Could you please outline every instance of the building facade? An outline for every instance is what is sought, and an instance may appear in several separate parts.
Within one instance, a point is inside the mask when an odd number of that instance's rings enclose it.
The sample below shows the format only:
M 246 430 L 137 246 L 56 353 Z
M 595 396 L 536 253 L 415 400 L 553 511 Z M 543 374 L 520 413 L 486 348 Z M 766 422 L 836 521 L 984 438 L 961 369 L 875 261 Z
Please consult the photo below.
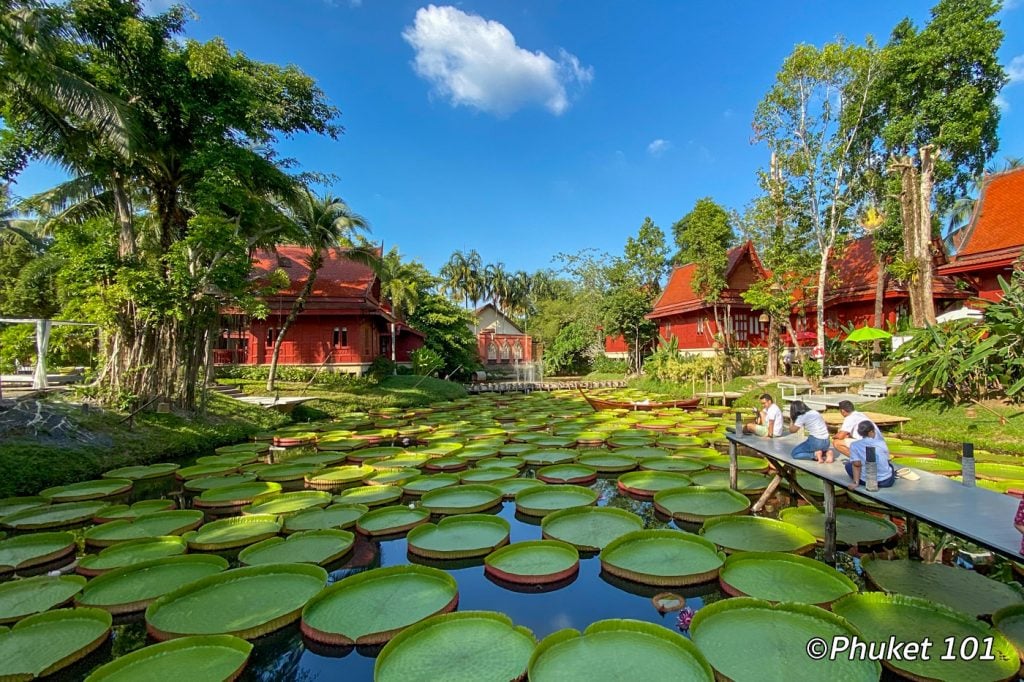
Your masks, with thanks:
M 486 367 L 510 366 L 517 363 L 532 362 L 535 357 L 535 345 L 533 339 L 519 328 L 493 304 L 488 303 L 474 311 L 474 324 L 471 328 L 476 337 L 480 362 Z

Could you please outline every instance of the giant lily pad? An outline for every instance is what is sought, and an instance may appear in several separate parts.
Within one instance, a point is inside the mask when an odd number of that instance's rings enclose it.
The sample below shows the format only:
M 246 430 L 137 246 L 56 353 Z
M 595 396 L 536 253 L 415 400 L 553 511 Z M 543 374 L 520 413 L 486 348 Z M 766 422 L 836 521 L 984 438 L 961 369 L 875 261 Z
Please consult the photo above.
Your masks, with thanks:
M 911 467 L 939 475 L 952 476 L 961 474 L 961 465 L 957 462 L 936 458 L 914 457 L 905 456 L 892 458 L 891 463 L 893 467 Z
M 38 494 L 54 503 L 69 502 L 77 502 L 104 498 L 126 493 L 132 489 L 132 480 L 110 478 L 79 482 L 72 484 L 48 488 Z
M 443 679 L 449 682 L 501 682 L 520 679 L 526 675 L 528 662 L 536 643 L 533 633 L 521 626 L 514 626 L 510 618 L 502 613 L 468 611 L 435 616 L 408 628 L 393 638 L 378 655 L 374 670 L 375 682 L 430 682 Z
M 183 538 L 176 536 L 160 536 L 119 543 L 101 550 L 99 554 L 82 557 L 77 564 L 76 570 L 80 575 L 91 576 L 100 575 L 114 569 L 121 568 L 163 557 L 169 557 L 184 554 L 187 549 L 187 543 Z
M 808 642 L 819 639 L 829 643 L 836 637 L 851 639 L 860 635 L 847 621 L 819 607 L 786 603 L 774 605 L 766 601 L 745 597 L 717 601 L 697 611 L 690 625 L 691 639 L 722 678 L 734 680 L 755 680 L 767 682 L 785 682 L 789 680 L 831 679 L 852 682 L 878 682 L 882 669 L 878 662 L 839 655 L 833 660 L 823 659 L 816 660 L 808 656 Z M 743 653 L 738 655 L 737 642 L 743 642 Z M 917 641 L 920 637 L 915 636 L 906 641 Z
M 51 504 L 49 499 L 38 496 L 29 496 L 27 497 L 13 497 L 0 499 L 0 518 L 20 512 L 44 506 Z
M 367 478 L 375 474 L 376 470 L 368 466 L 350 465 L 317 470 L 305 478 L 306 487 L 317 490 L 328 490 L 335 491 L 361 484 Z
M 739 471 L 737 477 L 737 490 L 746 494 L 760 494 L 766 489 L 772 479 L 767 475 L 755 472 Z M 694 486 L 730 488 L 729 471 L 711 470 L 693 473 L 690 477 Z
M 146 611 L 147 630 L 154 637 L 161 640 L 187 635 L 230 634 L 247 639 L 255 638 L 272 632 L 296 620 L 307 602 L 322 590 L 328 578 L 324 568 L 307 564 L 269 564 L 230 570 L 195 581 L 163 596 L 151 604 Z
M 100 510 L 109 505 L 105 502 L 99 501 L 84 501 L 49 505 L 25 509 L 0 518 L 0 526 L 17 530 L 37 530 L 69 527 L 81 524 L 90 520 Z
M 510 500 L 514 500 L 517 494 L 523 489 L 547 485 L 543 482 L 536 479 L 519 478 L 495 482 L 493 485 L 501 491 L 503 499 Z
M 715 680 L 711 666 L 694 644 L 681 635 L 656 624 L 634 620 L 614 619 L 595 622 L 588 626 L 583 634 L 571 629 L 557 631 L 542 640 L 531 657 L 529 664 L 529 679 L 533 682 L 552 681 L 556 682 L 597 680 L 602 679 L 643 680 L 647 682 L 676 682 L 680 680 Z
M 570 463 L 575 461 L 578 453 L 573 450 L 564 449 L 546 450 L 535 450 L 522 455 L 522 459 L 530 466 L 545 466 Z
M 402 494 L 401 487 L 393 485 L 373 485 L 371 486 L 362 486 L 348 489 L 333 498 L 334 502 L 342 504 L 358 504 L 373 507 L 385 505 L 398 500 Z
M 579 464 L 593 468 L 599 472 L 606 473 L 620 473 L 633 470 L 637 467 L 637 460 L 627 455 L 620 454 L 615 451 L 600 451 L 581 455 L 577 460 Z
M 737 456 L 737 468 L 741 471 L 764 472 L 768 470 L 768 462 L 764 459 L 760 457 L 742 456 Z M 715 469 L 727 471 L 730 469 L 730 458 L 725 455 L 715 455 L 701 458 L 711 469 Z
M 1020 481 L 1024 482 L 1024 466 L 982 462 L 975 465 L 977 477 L 995 481 Z
M 612 507 L 595 507 L 585 506 L 565 509 L 554 512 L 544 517 L 542 524 L 543 537 L 562 541 L 570 544 L 583 551 L 599 551 L 616 538 L 631 532 L 643 529 L 643 520 L 635 514 L 624 510 Z
M 9 631 L 0 633 L 0 680 L 29 680 L 53 674 L 84 657 L 97 648 L 107 639 L 111 629 L 112 615 L 99 609 L 78 608 L 53 611 L 32 616 L 21 621 Z
M 691 479 L 682 474 L 662 471 L 637 471 L 620 475 L 617 482 L 620 490 L 644 497 L 652 497 L 656 493 L 662 490 L 681 487 L 690 485 Z
M 188 543 L 191 550 L 206 551 L 218 551 L 246 546 L 277 535 L 283 525 L 275 515 L 251 515 L 237 518 L 225 518 L 202 525 L 198 530 L 188 532 L 183 536 Z
M 1019 655 L 1024 655 L 1024 604 L 1018 604 L 1006 607 L 995 612 L 992 616 L 992 622 L 994 627 L 1005 636 L 1016 649 Z
M 131 505 L 111 505 L 102 509 L 93 517 L 93 521 L 100 524 L 116 520 L 135 519 L 145 515 L 161 511 L 166 511 L 175 509 L 176 504 L 174 500 L 164 499 L 152 499 L 137 502 Z
M 424 464 L 424 468 L 431 471 L 442 471 L 447 472 L 465 469 L 469 466 L 469 461 L 453 456 L 445 456 L 436 458 L 429 460 Z
M 291 514 L 316 508 L 322 508 L 330 504 L 332 497 L 330 493 L 325 491 L 296 491 L 287 493 L 273 493 L 255 498 L 251 504 L 242 508 L 242 513 L 246 515 L 261 514 L 271 514 L 282 515 Z
M 701 533 L 704 537 L 719 546 L 728 553 L 743 551 L 787 552 L 805 554 L 813 550 L 816 540 L 813 534 L 799 526 L 779 520 L 762 517 L 744 516 L 725 516 L 708 519 L 704 522 Z
M 218 573 L 228 568 L 228 561 L 220 557 L 204 555 L 187 555 L 185 556 L 165 557 L 113 570 L 91 580 L 76 599 L 77 605 L 100 608 L 115 614 L 129 613 L 143 610 L 155 599 L 193 581 Z
M 750 500 L 740 492 L 725 488 L 709 488 L 698 486 L 665 489 L 654 495 L 654 507 L 663 514 L 676 519 L 693 523 L 700 523 L 711 517 L 720 516 L 745 514 L 749 511 L 751 504 Z
M 211 476 L 220 476 L 234 473 L 238 470 L 239 465 L 229 462 L 230 463 L 199 464 L 179 469 L 175 472 L 175 476 L 179 479 L 188 481 L 192 479 Z
M 555 540 L 517 542 L 494 551 L 485 558 L 485 573 L 505 582 L 528 584 L 539 584 L 563 581 L 576 575 L 579 568 L 579 557 L 578 550 L 570 544 Z
M 326 565 L 341 558 L 351 550 L 355 541 L 355 535 L 347 530 L 326 529 L 297 532 L 286 537 L 273 537 L 242 549 L 237 558 L 242 565 L 254 565 L 274 563 L 310 563 L 320 565 Z
M 528 487 L 516 495 L 516 505 L 517 511 L 528 516 L 544 516 L 551 512 L 567 508 L 588 506 L 595 504 L 599 496 L 595 490 L 580 486 L 568 485 Z
M 170 680 L 181 676 L 183 671 L 188 671 L 193 678 L 198 670 L 209 680 L 234 680 L 246 666 L 253 644 L 231 635 L 210 635 L 179 638 L 139 649 L 103 665 L 86 678 L 86 682 L 136 682 L 140 680 Z
M 462 559 L 483 556 L 508 543 L 510 530 L 509 522 L 499 517 L 486 514 L 466 514 L 442 518 L 437 524 L 428 523 L 412 529 L 407 536 L 408 553 L 427 558 L 443 560 L 448 559 Z
M 720 582 L 724 591 L 733 596 L 749 596 L 773 602 L 792 602 L 818 605 L 826 608 L 835 600 L 857 591 L 856 584 L 837 570 L 821 562 L 808 558 L 785 553 L 771 552 L 741 552 L 732 555 L 727 559 L 720 572 Z
M 209 476 L 192 479 L 184 482 L 183 486 L 185 490 L 193 492 L 200 492 L 216 488 L 231 486 L 243 483 L 248 483 L 256 480 L 256 473 L 239 473 L 220 476 Z
M 354 505 L 336 504 L 323 509 L 315 509 L 303 512 L 287 517 L 284 522 L 283 530 L 285 534 L 309 530 L 334 529 L 347 529 L 355 525 L 356 521 L 370 509 L 366 505 Z
M 316 464 L 298 463 L 290 463 L 275 464 L 260 468 L 257 472 L 257 476 L 259 480 L 272 482 L 285 482 L 303 480 L 308 476 L 312 476 L 324 467 Z
M 990 681 L 1005 680 L 1016 676 L 1020 661 L 1015 648 L 1001 633 L 973 617 L 928 600 L 902 595 L 890 595 L 878 593 L 851 594 L 832 605 L 833 611 L 847 620 L 860 631 L 866 641 L 916 642 L 930 639 L 938 651 L 927 657 L 896 656 L 883 660 L 886 666 L 914 679 Z M 957 654 L 943 661 L 947 638 L 955 638 L 951 649 Z M 977 651 L 981 642 L 981 653 L 988 654 L 989 641 L 991 645 L 991 660 L 984 660 L 988 657 L 965 652 Z
M 668 449 L 653 447 L 641 446 L 639 447 L 624 447 L 613 450 L 614 454 L 630 457 L 638 461 L 642 461 L 646 459 L 659 459 L 671 456 L 672 452 Z
M 104 473 L 103 478 L 137 480 L 144 480 L 160 478 L 172 475 L 181 466 L 173 463 L 155 463 L 157 464 L 129 466 L 111 470 Z
M 889 451 L 892 457 L 904 456 L 923 457 L 935 457 L 936 451 L 932 448 L 923 446 L 907 445 L 899 442 L 893 443 L 887 440 Z
M 0 624 L 11 623 L 31 615 L 48 610 L 69 602 L 86 585 L 86 578 L 77 575 L 63 576 L 44 576 L 39 576 L 0 583 Z
M 370 570 L 344 578 L 319 594 L 307 604 L 302 613 L 302 632 L 312 640 L 332 645 L 379 644 L 388 641 L 403 629 L 433 615 L 453 610 L 458 602 L 458 589 L 454 578 L 443 570 L 415 565 L 405 565 Z
M 500 503 L 502 496 L 501 490 L 493 486 L 478 484 L 470 484 L 438 489 L 424 494 L 421 498 L 421 505 L 432 513 L 439 514 L 455 514 L 480 512 L 491 508 Z
M 1024 597 L 1020 590 L 972 571 L 946 565 L 907 560 L 896 560 L 888 561 L 864 558 L 862 564 L 865 574 L 872 584 L 884 592 L 902 594 L 945 605 L 958 611 L 979 617 L 988 616 L 1005 607 L 1024 604 Z
M 453 474 L 434 474 L 430 475 L 419 476 L 409 481 L 403 485 L 403 490 L 405 494 L 413 496 L 419 496 L 432 490 L 453 486 L 459 484 L 459 477 Z
M 601 551 L 600 558 L 602 569 L 612 575 L 648 585 L 671 586 L 695 584 L 708 581 L 716 578 L 725 558 L 711 542 L 699 536 L 674 530 L 649 530 L 636 531 L 623 535 L 612 541 Z
M 836 534 L 837 542 L 846 545 L 871 545 L 884 542 L 898 535 L 898 528 L 890 521 L 867 513 L 844 509 L 836 509 Z M 780 520 L 799 526 L 812 534 L 820 541 L 824 539 L 824 513 L 810 506 L 783 509 L 779 515 Z
M 86 543 L 92 546 L 105 547 L 124 541 L 168 535 L 178 535 L 198 527 L 203 521 L 203 512 L 198 510 L 172 510 L 144 515 L 136 519 L 113 521 L 89 529 L 85 534 Z
M 44 532 L 17 536 L 0 540 L 0 577 L 5 574 L 58 560 L 74 553 L 76 548 L 74 536 L 68 532 Z
M 376 509 L 363 514 L 356 523 L 356 529 L 361 533 L 372 536 L 403 533 L 429 520 L 430 516 L 430 510 L 419 508 L 410 508 L 403 505 L 397 505 Z
M 503 467 L 490 466 L 481 468 L 472 468 L 465 471 L 460 474 L 460 478 L 463 483 L 477 483 L 488 484 L 499 481 L 515 478 L 519 473 L 516 468 L 508 467 Z
M 199 508 L 222 508 L 239 507 L 249 504 L 258 496 L 281 492 L 282 488 L 281 484 L 276 482 L 251 481 L 233 485 L 213 488 L 207 490 L 193 500 L 193 505 Z
M 591 467 L 579 464 L 561 464 L 541 468 L 535 473 L 538 480 L 554 484 L 587 484 L 597 479 L 597 470 Z
M 645 459 L 640 462 L 640 468 L 644 470 L 677 472 L 686 474 L 704 470 L 708 467 L 703 460 L 677 456 L 669 456 L 671 457 Z

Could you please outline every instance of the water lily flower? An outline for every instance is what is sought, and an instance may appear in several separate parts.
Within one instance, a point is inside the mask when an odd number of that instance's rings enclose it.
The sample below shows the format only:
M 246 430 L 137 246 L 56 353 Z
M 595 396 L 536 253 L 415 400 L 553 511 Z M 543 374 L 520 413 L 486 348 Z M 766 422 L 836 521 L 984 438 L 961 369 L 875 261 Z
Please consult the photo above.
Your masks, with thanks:
M 682 631 L 686 631 L 689 629 L 691 621 L 695 614 L 694 610 L 688 606 L 682 608 L 679 612 L 677 620 L 677 627 Z

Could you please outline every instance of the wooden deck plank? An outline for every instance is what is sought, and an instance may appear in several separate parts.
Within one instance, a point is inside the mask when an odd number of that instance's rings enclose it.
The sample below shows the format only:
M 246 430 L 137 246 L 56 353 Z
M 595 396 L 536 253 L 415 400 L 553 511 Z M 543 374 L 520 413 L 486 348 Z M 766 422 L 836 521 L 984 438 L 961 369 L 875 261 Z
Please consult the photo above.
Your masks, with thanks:
M 1019 502 L 1016 498 L 979 487 L 967 487 L 946 477 L 912 468 L 919 476 L 919 480 L 898 479 L 893 487 L 867 492 L 863 487 L 855 492 L 1015 560 L 1021 560 L 1021 534 L 1014 529 L 1013 521 Z M 795 445 L 803 440 L 797 435 L 768 439 L 746 434 L 728 434 L 729 443 L 749 448 L 766 457 L 844 487 L 850 482 L 842 463 L 819 464 L 811 460 L 794 460 L 789 454 Z

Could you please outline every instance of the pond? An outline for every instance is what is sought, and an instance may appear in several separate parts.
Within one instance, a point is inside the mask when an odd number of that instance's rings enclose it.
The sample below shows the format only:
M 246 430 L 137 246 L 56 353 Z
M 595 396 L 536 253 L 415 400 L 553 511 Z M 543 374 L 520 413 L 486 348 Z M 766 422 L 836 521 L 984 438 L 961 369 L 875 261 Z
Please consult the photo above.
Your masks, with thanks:
M 275 450 L 269 456 L 273 464 L 293 462 L 317 453 L 306 430 L 324 429 L 318 436 L 321 447 L 355 448 L 350 436 L 359 435 L 376 447 L 400 443 L 414 456 L 403 464 L 424 467 L 414 457 L 425 449 L 436 461 L 462 453 L 477 474 L 492 462 L 479 463 L 483 455 L 525 456 L 533 446 L 557 460 L 562 452 L 572 461 L 584 455 L 623 453 L 651 456 L 656 445 L 671 446 L 668 458 L 656 457 L 644 469 L 681 466 L 684 459 L 717 469 L 721 478 L 722 457 L 707 445 L 722 447 L 721 433 L 729 415 L 683 413 L 675 409 L 652 415 L 593 412 L 577 399 L 545 395 L 515 398 L 476 398 L 445 406 L 445 410 L 383 411 L 328 425 L 306 425 L 278 434 L 277 442 L 304 444 Z M 667 590 L 684 598 L 687 607 L 699 613 L 704 606 L 728 598 L 717 579 L 689 586 L 657 587 L 609 575 L 595 552 L 580 552 L 579 573 L 557 582 L 538 585 L 509 584 L 485 574 L 483 558 L 454 561 L 426 560 L 409 553 L 405 535 L 372 537 L 357 533 L 353 550 L 341 561 L 326 565 L 329 584 L 372 569 L 416 563 L 442 569 L 455 579 L 458 589 L 458 611 L 495 611 L 508 615 L 516 625 L 528 627 L 539 640 L 565 627 L 583 631 L 591 623 L 608 619 L 634 619 L 679 632 L 677 611 L 659 612 L 651 598 Z M 306 638 L 296 622 L 253 641 L 254 647 L 241 680 L 372 680 L 379 647 L 329 647 Z M 597 506 L 622 509 L 638 516 L 646 530 L 670 528 L 698 534 L 700 525 L 670 519 L 656 510 L 650 498 L 626 493 L 617 483 L 618 474 L 603 473 L 586 486 L 597 493 Z M 150 644 L 143 614 L 116 617 L 112 638 L 99 649 L 59 674 L 65 679 L 80 679 L 105 662 Z M 153 499 L 173 499 L 180 508 L 193 508 L 194 497 L 176 477 L 137 481 L 131 492 L 105 501 L 130 503 Z M 485 511 L 508 522 L 512 544 L 542 539 L 541 518 L 520 514 L 512 500 Z M 804 480 L 808 487 L 801 496 L 783 488 L 770 499 L 758 516 L 774 519 L 806 503 L 801 497 L 816 499 L 813 482 Z M 840 552 L 837 568 L 863 590 L 859 558 Z M 887 554 L 898 545 L 895 537 L 871 542 L 870 548 Z M 372 466 L 375 462 L 359 455 L 368 451 L 363 447 L 349 451 L 350 460 Z M 261 476 L 271 478 L 267 463 L 242 466 Z M 518 478 L 536 478 L 539 467 L 523 465 Z M 876 516 L 860 518 L 859 523 L 888 524 L 894 537 L 896 527 Z M 239 566 L 237 549 L 218 553 L 235 566 Z M 419 498 L 404 495 L 397 503 L 418 509 Z M 285 482 L 285 490 L 303 488 L 303 479 Z M 401 595 L 396 595 L 386 608 L 403 609 Z M 762 486 L 759 473 L 750 472 L 753 487 Z M 382 467 L 380 475 L 396 475 L 396 468 Z M 841 498 L 843 506 L 862 508 Z M 506 446 L 513 454 L 496 452 Z M 80 537 L 88 526 L 74 530 Z M 216 475 L 234 473 L 233 467 Z

